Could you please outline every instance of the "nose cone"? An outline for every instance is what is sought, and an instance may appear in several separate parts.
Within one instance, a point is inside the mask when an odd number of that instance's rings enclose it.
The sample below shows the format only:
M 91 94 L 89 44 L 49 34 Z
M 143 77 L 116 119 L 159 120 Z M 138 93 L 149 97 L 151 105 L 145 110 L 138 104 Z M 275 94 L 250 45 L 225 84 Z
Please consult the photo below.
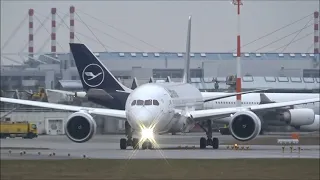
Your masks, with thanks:
M 130 120 L 131 120 L 134 125 L 135 123 L 136 128 L 143 126 L 147 128 L 148 128 L 154 124 L 157 120 L 157 117 L 158 113 L 154 111 L 150 111 L 149 109 L 142 107 L 140 108 L 136 108 L 131 110 L 129 114 Z

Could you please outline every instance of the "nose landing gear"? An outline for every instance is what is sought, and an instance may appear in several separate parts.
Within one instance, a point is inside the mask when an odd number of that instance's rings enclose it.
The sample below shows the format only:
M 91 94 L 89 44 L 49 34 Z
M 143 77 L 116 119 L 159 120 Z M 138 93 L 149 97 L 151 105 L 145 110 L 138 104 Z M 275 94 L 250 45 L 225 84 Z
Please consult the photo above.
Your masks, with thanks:
M 127 137 L 127 139 L 125 138 L 121 138 L 120 141 L 120 149 L 125 149 L 129 146 L 131 146 L 135 149 L 138 149 L 138 144 L 139 140 L 136 138 L 132 138 L 132 133 L 133 135 L 130 124 L 126 121 L 125 124 L 125 133 Z
M 206 132 L 207 138 L 207 139 L 203 137 L 201 138 L 200 139 L 200 149 L 205 149 L 207 145 L 208 146 L 212 146 L 214 150 L 219 148 L 219 139 L 217 138 L 212 138 L 212 124 L 211 120 L 207 120 L 207 129 L 205 129 L 199 122 L 199 126 Z
M 139 149 L 139 139 L 137 138 L 133 138 L 132 135 L 133 134 L 132 131 L 130 124 L 126 121 L 125 124 L 125 133 L 127 137 L 128 138 L 121 138 L 120 141 L 120 149 L 126 149 L 128 147 L 132 146 L 134 150 L 135 149 Z M 152 143 L 148 140 L 146 140 L 142 145 L 142 149 L 153 149 L 153 147 Z

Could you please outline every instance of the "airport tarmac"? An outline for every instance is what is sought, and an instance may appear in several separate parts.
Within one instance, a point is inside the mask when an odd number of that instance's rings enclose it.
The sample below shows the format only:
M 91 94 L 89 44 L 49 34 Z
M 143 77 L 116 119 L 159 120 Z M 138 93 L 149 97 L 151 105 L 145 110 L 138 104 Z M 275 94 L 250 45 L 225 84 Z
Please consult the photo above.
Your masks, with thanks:
M 203 133 L 189 133 L 184 135 L 166 135 L 156 136 L 156 139 L 161 149 L 147 150 L 138 150 L 134 151 L 131 146 L 126 150 L 120 150 L 119 141 L 125 135 L 97 135 L 91 140 L 85 143 L 78 144 L 71 141 L 65 136 L 40 136 L 35 139 L 27 139 L 15 138 L 1 139 L 1 159 L 51 159 L 55 160 L 62 159 L 77 159 L 85 157 L 87 158 L 102 159 L 211 159 L 256 158 L 319 158 L 319 146 L 301 146 L 301 151 L 299 153 L 297 144 L 293 146 L 293 151 L 291 152 L 288 145 L 283 153 L 281 145 L 270 145 L 240 145 L 238 150 L 231 149 L 231 145 L 227 148 L 228 145 L 220 145 L 219 149 L 215 150 L 208 146 L 207 149 L 199 149 L 199 140 L 203 135 Z M 219 138 L 221 144 L 233 138 L 230 136 L 223 136 L 219 134 L 215 134 L 214 136 Z M 259 136 L 258 138 L 268 137 L 269 135 L 264 136 Z

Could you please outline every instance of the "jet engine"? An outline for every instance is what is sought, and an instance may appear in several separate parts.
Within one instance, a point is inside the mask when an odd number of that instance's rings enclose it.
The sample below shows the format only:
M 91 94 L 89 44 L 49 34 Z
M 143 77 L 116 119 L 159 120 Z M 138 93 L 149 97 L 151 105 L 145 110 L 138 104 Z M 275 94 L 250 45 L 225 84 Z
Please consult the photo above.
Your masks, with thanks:
M 74 142 L 78 143 L 82 143 L 87 141 L 89 140 L 95 135 L 97 126 L 95 121 L 91 115 L 85 112 L 80 111 L 74 113 L 69 116 L 67 121 L 65 124 L 65 129 L 67 137 Z
M 309 125 L 313 123 L 314 123 L 315 118 L 315 114 L 313 110 L 311 109 L 306 108 L 302 108 L 300 109 L 290 109 L 282 113 L 281 112 L 280 120 L 285 122 L 289 125 L 296 127 L 298 126 Z
M 309 125 L 304 125 L 300 126 L 299 130 L 303 132 L 310 132 L 319 131 L 320 129 L 319 123 L 320 119 L 319 115 L 315 115 L 315 118 L 313 123 Z
M 239 111 L 232 116 L 232 120 L 230 121 L 229 128 L 231 134 L 236 140 L 243 141 L 248 141 L 255 138 L 260 132 L 261 130 L 261 121 L 260 119 L 254 112 L 250 111 Z

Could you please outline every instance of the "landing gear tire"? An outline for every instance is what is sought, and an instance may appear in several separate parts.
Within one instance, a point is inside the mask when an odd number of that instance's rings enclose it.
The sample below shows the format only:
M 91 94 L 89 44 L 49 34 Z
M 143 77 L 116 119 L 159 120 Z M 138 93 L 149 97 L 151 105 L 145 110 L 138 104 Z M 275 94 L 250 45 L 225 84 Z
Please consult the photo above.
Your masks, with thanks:
M 218 149 L 219 147 L 219 139 L 218 138 L 214 138 L 213 137 L 212 142 L 213 149 Z
M 139 143 L 138 145 L 139 141 L 137 138 L 133 138 L 132 145 L 134 150 L 135 149 L 139 149 Z
M 201 139 L 200 137 L 200 149 L 205 149 L 207 144 L 206 138 L 202 137 Z
M 121 138 L 120 141 L 120 149 L 125 149 L 129 146 L 133 146 L 131 147 L 135 148 L 138 147 L 134 145 L 135 142 L 133 141 L 136 141 L 135 138 L 132 138 L 132 135 L 133 133 L 130 125 L 127 120 L 125 123 L 125 133 L 127 137 L 128 138 Z M 136 144 L 138 144 L 137 142 Z
M 127 147 L 127 140 L 125 138 L 121 138 L 123 139 L 120 139 L 120 149 L 126 149 Z

